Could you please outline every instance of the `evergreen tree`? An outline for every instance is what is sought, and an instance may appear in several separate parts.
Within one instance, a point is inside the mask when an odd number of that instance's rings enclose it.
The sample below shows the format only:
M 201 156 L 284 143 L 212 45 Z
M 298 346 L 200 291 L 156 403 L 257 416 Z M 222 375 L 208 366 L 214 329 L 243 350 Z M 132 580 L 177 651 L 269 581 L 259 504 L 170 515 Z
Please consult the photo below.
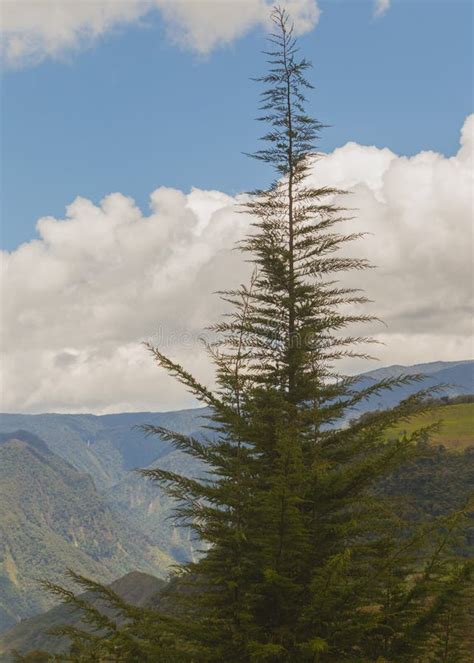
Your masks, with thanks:
M 348 327 L 371 320 L 362 311 L 366 298 L 357 290 L 340 285 L 337 273 L 368 268 L 367 260 L 343 257 L 343 246 L 359 236 L 338 230 L 347 218 L 336 201 L 342 192 L 326 186 L 313 187 L 308 176 L 318 158 L 314 145 L 323 126 L 305 113 L 308 61 L 300 58 L 287 13 L 277 8 L 273 13 L 274 34 L 270 36 L 269 71 L 260 81 L 264 86 L 261 120 L 270 128 L 264 137 L 265 147 L 253 156 L 275 168 L 276 179 L 268 189 L 254 191 L 244 209 L 253 217 L 253 228 L 241 247 L 256 267 L 250 283 L 222 294 L 232 311 L 213 327 L 217 340 L 207 347 L 216 367 L 217 388 L 212 391 L 154 347 L 148 346 L 156 361 L 212 411 L 206 441 L 151 426 L 143 427 L 201 462 L 208 472 L 202 478 L 190 478 L 158 468 L 143 472 L 177 500 L 176 519 L 194 530 L 204 547 L 200 560 L 182 566 L 177 590 L 169 599 L 166 615 L 150 614 L 119 604 L 109 595 L 124 619 L 121 626 L 82 605 L 91 622 L 102 628 L 96 642 L 87 645 L 87 634 L 71 633 L 84 657 L 67 660 L 105 660 L 105 651 L 122 661 L 307 661 L 394 661 L 462 661 L 463 604 L 470 574 L 469 562 L 456 560 L 449 542 L 463 520 L 464 510 L 425 526 L 403 521 L 391 502 L 375 490 L 380 481 L 417 453 L 416 442 L 430 433 L 426 428 L 408 437 L 387 441 L 387 429 L 426 407 L 427 392 L 421 391 L 395 407 L 344 425 L 353 407 L 370 396 L 417 377 L 388 379 L 361 389 L 357 378 L 339 374 L 336 362 L 342 358 L 366 356 L 360 348 L 371 339 L 350 335 Z M 52 588 L 73 604 L 76 599 L 59 588 Z

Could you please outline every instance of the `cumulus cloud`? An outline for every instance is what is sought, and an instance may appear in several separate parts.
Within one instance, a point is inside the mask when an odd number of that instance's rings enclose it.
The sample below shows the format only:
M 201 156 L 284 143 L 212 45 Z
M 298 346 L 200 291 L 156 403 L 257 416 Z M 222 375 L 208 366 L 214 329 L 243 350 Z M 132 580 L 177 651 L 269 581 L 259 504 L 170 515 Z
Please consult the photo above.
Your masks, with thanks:
M 212 383 L 212 367 L 198 343 L 199 334 L 223 311 L 221 302 L 212 292 L 246 280 L 249 267 L 232 247 L 248 230 L 250 219 L 237 211 L 241 196 L 233 197 L 217 191 L 193 190 L 189 193 L 161 187 L 151 194 L 149 215 L 141 212 L 131 199 L 119 193 L 110 194 L 99 205 L 79 197 L 66 210 L 65 219 L 43 218 L 38 221 L 38 238 L 2 255 L 2 409 L 6 411 L 86 411 L 101 412 L 176 408 L 193 404 L 182 388 L 155 366 L 141 342 L 150 338 L 206 382 Z M 315 181 L 351 190 L 342 203 L 357 210 L 352 229 L 369 231 L 369 235 L 351 245 L 350 254 L 369 257 L 378 268 L 351 276 L 351 283 L 363 287 L 375 303 L 366 309 L 384 319 L 388 326 L 374 325 L 370 331 L 385 344 L 376 350 L 382 364 L 464 359 L 472 356 L 472 176 L 474 115 L 465 121 L 458 154 L 450 158 L 434 152 L 423 152 L 408 158 L 385 149 L 349 143 L 316 162 L 311 176 Z M 346 365 L 346 370 L 366 370 L 373 365 Z
M 57 58 L 80 49 L 120 26 L 145 20 L 154 10 L 159 11 L 166 24 L 169 37 L 176 43 L 185 48 L 204 55 L 216 47 L 227 44 L 240 37 L 254 27 L 268 24 L 272 0 L 221 0 L 214 2 L 207 0 L 127 0 L 123 2 L 116 0 L 1 0 L 2 56 L 9 65 L 21 66 L 38 62 L 47 57 Z M 291 15 L 299 34 L 309 31 L 317 24 L 319 17 L 318 0 L 283 0 L 281 4 L 287 8 Z
M 374 16 L 381 16 L 386 13 L 389 9 L 390 8 L 391 0 L 375 0 L 374 12 Z
M 193 2 L 189 0 L 175 0 L 171 3 L 167 0 L 156 0 L 167 23 L 169 36 L 179 45 L 200 53 L 207 53 L 215 47 L 233 41 L 255 26 L 259 25 L 268 26 L 271 9 L 274 4 L 273 0 L 222 0 L 218 2 Z M 294 23 L 296 32 L 300 34 L 310 31 L 318 23 L 320 12 L 316 0 L 287 0 L 281 5 L 287 9 Z

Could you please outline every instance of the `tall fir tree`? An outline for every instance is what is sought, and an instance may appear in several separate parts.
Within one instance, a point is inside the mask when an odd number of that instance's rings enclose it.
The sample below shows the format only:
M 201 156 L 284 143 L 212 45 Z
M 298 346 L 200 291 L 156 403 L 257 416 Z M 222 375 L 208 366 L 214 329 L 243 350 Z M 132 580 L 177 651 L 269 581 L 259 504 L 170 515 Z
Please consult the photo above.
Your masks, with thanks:
M 344 245 L 360 236 L 339 230 L 347 218 L 337 201 L 343 192 L 322 185 L 315 188 L 309 175 L 317 165 L 316 141 L 323 126 L 304 111 L 309 63 L 300 57 L 287 13 L 278 7 L 272 14 L 274 33 L 269 37 L 268 72 L 263 78 L 262 120 L 268 127 L 264 147 L 253 156 L 274 168 L 277 177 L 268 189 L 254 191 L 244 209 L 253 217 L 253 228 L 240 247 L 255 267 L 250 283 L 222 294 L 231 311 L 212 328 L 217 340 L 207 347 L 216 367 L 216 390 L 209 389 L 155 347 L 148 346 L 157 363 L 186 386 L 212 412 L 205 441 L 146 425 L 144 431 L 172 442 L 177 449 L 197 459 L 207 471 L 201 478 L 191 478 L 158 468 L 142 471 L 177 500 L 176 517 L 180 524 L 192 528 L 204 546 L 200 560 L 184 565 L 161 613 L 131 609 L 87 579 L 76 578 L 81 585 L 102 595 L 123 617 L 119 624 L 82 604 L 89 621 L 102 629 L 96 639 L 78 630 L 69 633 L 76 647 L 72 660 L 109 660 L 104 651 L 122 661 L 222 661 L 405 662 L 463 661 L 462 624 L 471 568 L 452 554 L 451 537 L 461 527 L 464 511 L 427 525 L 404 521 L 391 501 L 380 496 L 379 481 L 418 453 L 416 442 L 430 433 L 425 429 L 392 441 L 386 433 L 394 424 L 428 407 L 423 389 L 394 408 L 342 425 L 356 405 L 374 394 L 417 378 L 386 379 L 363 389 L 356 378 L 340 375 L 336 364 L 341 358 L 366 356 L 360 348 L 371 339 L 350 334 L 348 328 L 372 319 L 362 312 L 366 299 L 360 291 L 339 284 L 338 273 L 369 268 L 367 260 L 343 257 Z M 72 605 L 78 599 L 58 586 L 49 586 Z

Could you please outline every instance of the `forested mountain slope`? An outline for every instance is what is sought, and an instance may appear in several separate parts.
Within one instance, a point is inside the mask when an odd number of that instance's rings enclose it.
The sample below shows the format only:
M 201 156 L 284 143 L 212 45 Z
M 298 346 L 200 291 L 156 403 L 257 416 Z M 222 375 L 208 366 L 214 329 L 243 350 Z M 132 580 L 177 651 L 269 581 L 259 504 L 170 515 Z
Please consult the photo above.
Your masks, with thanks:
M 55 651 L 60 652 L 67 648 L 67 639 L 50 636 L 47 631 L 58 625 L 80 625 L 81 621 L 80 614 L 63 605 L 59 605 L 41 614 L 23 621 L 15 626 L 6 633 L 0 636 L 0 661 L 6 661 L 11 660 L 9 652 L 16 650 L 21 653 L 46 648 L 50 648 Z M 134 571 L 111 583 L 109 587 L 130 604 L 141 607 L 149 605 L 155 596 L 165 585 L 163 581 L 151 575 Z
M 383 483 L 379 488 L 381 494 L 390 495 L 399 500 L 401 510 L 409 509 L 410 517 L 427 520 L 453 511 L 463 506 L 474 488 L 474 430 L 473 432 L 473 446 L 462 452 L 449 450 L 441 446 L 427 446 L 424 452 L 418 460 L 409 464 Z M 6 652 L 16 649 L 23 652 L 45 648 L 49 651 L 61 652 L 65 644 L 64 640 L 47 634 L 48 630 L 60 624 L 79 624 L 80 618 L 77 613 L 72 614 L 66 606 L 58 606 L 42 614 L 31 618 L 17 625 L 0 636 L 0 660 L 11 661 Z M 163 588 L 164 583 L 143 574 L 132 573 L 111 585 L 117 592 L 131 603 L 163 609 L 159 591 Z M 468 529 L 463 545 L 463 555 L 472 555 L 474 542 L 474 527 Z M 173 586 L 177 583 L 170 583 L 171 593 Z
M 43 441 L 29 433 L 20 431 L 0 437 L 0 627 L 4 629 L 14 624 L 20 619 L 44 610 L 53 604 L 52 596 L 45 593 L 37 580 L 47 578 L 57 580 L 63 577 L 68 567 L 106 582 L 135 569 L 165 575 L 171 559 L 111 506 L 97 490 L 90 476 L 82 473 L 51 451 Z

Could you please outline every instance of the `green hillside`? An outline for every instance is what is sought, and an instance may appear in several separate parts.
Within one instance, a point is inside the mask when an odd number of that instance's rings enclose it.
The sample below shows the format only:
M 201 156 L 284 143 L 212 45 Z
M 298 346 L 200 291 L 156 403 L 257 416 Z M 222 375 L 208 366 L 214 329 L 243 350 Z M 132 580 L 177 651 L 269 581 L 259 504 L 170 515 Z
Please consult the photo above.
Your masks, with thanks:
M 108 582 L 134 569 L 163 576 L 172 559 L 148 540 L 114 510 L 97 491 L 91 478 L 80 472 L 48 449 L 44 442 L 26 433 L 20 432 L 0 439 L 0 630 L 16 623 L 19 619 L 49 608 L 53 604 L 52 597 L 45 593 L 37 581 L 41 578 L 62 579 L 68 567 L 102 581 Z
M 154 437 L 148 437 L 136 426 L 146 423 L 165 427 L 187 434 L 199 435 L 199 428 L 204 422 L 205 409 L 194 409 L 175 412 L 153 413 L 125 413 L 105 416 L 56 414 L 26 415 L 2 414 L 0 421 L 0 431 L 8 432 L 21 429 L 32 433 L 44 441 L 52 451 L 79 471 L 80 475 L 86 474 L 91 477 L 99 493 L 112 509 L 120 514 L 121 518 L 131 523 L 133 528 L 145 533 L 152 544 L 177 561 L 193 558 L 194 550 L 188 531 L 176 527 L 169 515 L 173 506 L 172 500 L 155 484 L 136 473 L 133 469 L 159 465 L 166 469 L 192 474 L 196 466 L 183 454 L 174 451 L 169 443 Z
M 14 650 L 20 653 L 25 653 L 31 650 L 36 650 L 48 649 L 59 653 L 66 650 L 68 642 L 66 638 L 50 635 L 46 632 L 57 626 L 69 625 L 74 626 L 83 626 L 80 613 L 61 604 L 41 614 L 23 621 L 12 628 L 6 633 L 0 635 L 0 661 L 11 661 L 12 656 L 8 653 Z M 165 585 L 164 581 L 144 573 L 134 571 L 111 583 L 110 588 L 130 604 L 142 607 L 148 605 L 154 597 Z
M 474 403 L 460 403 L 440 406 L 425 414 L 415 417 L 391 430 L 396 434 L 411 433 L 420 428 L 440 422 L 440 428 L 438 432 L 434 432 L 430 437 L 430 442 L 435 445 L 442 445 L 449 449 L 458 450 L 462 450 L 474 445 Z
M 147 537 L 157 546 L 178 562 L 196 558 L 196 551 L 192 541 L 191 532 L 185 528 L 178 527 L 171 515 L 175 506 L 174 502 L 171 497 L 167 495 L 153 482 L 134 472 L 128 472 L 123 479 L 105 493 L 105 498 L 139 530 L 146 533 Z M 168 454 L 149 466 L 155 468 L 158 464 L 160 468 L 193 476 L 199 466 L 196 461 L 192 462 L 183 454 L 177 451 Z
M 67 650 L 68 638 L 49 635 L 47 631 L 60 625 L 83 626 L 80 613 L 61 604 L 41 614 L 25 620 L 15 626 L 0 636 L 0 661 L 8 663 L 13 659 L 9 653 L 13 650 L 23 653 L 45 649 L 59 653 Z M 111 583 L 109 587 L 130 604 L 141 607 L 149 605 L 157 593 L 164 587 L 165 583 L 161 580 L 148 574 L 132 572 Z

